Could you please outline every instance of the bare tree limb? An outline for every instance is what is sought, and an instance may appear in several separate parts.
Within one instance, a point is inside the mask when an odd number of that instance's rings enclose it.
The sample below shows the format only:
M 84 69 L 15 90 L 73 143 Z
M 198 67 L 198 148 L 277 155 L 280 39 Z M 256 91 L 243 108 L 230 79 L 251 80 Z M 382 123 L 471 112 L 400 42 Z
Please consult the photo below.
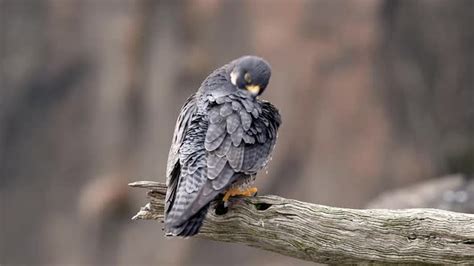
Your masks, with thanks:
M 197 237 L 219 241 L 241 243 L 254 247 L 309 261 L 332 264 L 347 263 L 434 263 L 440 264 L 463 263 L 474 263 L 474 215 L 470 214 L 457 213 L 434 209 L 417 209 L 395 210 L 373 209 L 361 210 L 330 207 L 283 198 L 274 195 L 240 199 L 225 214 L 217 215 L 214 208 L 210 209 L 203 226 Z M 148 195 L 150 202 L 138 212 L 132 219 L 149 219 L 162 220 L 166 186 L 161 183 L 146 181 L 130 183 L 130 186 L 149 189 Z

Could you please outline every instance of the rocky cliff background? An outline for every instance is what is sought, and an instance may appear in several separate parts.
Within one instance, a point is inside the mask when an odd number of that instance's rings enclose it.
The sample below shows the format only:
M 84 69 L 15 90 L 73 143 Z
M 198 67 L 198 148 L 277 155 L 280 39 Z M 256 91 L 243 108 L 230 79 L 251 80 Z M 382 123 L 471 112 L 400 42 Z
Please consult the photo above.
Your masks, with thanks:
M 199 240 L 164 239 L 160 224 L 151 222 L 131 222 L 130 218 L 144 201 L 143 192 L 130 190 L 127 182 L 146 179 L 163 181 L 168 151 L 176 118 L 182 104 L 212 70 L 241 55 L 254 54 L 264 57 L 272 64 L 273 72 L 271 82 L 263 97 L 280 108 L 283 120 L 276 149 L 267 173 L 261 173 L 257 180 L 261 192 L 334 206 L 361 208 L 382 192 L 449 174 L 463 173 L 469 183 L 474 166 L 474 2 L 469 0 L 368 0 L 358 1 L 326 0 L 228 1 L 206 0 L 184 1 L 122 0 L 0 0 L 0 264 L 139 265 L 302 265 L 307 263 L 243 246 Z

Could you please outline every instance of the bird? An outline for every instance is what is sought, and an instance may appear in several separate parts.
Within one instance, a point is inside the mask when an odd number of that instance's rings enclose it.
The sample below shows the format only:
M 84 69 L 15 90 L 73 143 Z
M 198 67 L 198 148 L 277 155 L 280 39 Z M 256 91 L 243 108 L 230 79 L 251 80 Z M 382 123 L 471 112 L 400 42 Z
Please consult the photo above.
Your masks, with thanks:
M 254 196 L 258 189 L 252 186 L 258 171 L 266 167 L 276 142 L 278 129 L 281 123 L 281 117 L 278 109 L 268 101 L 259 98 L 266 89 L 271 75 L 271 66 L 263 58 L 255 56 L 243 56 L 213 71 L 201 84 L 197 91 L 187 99 L 181 110 L 177 120 L 167 162 L 166 180 L 167 190 L 165 198 L 164 229 L 166 236 L 190 237 L 198 233 L 212 201 L 221 197 L 222 202 L 228 203 L 229 198 L 235 196 Z

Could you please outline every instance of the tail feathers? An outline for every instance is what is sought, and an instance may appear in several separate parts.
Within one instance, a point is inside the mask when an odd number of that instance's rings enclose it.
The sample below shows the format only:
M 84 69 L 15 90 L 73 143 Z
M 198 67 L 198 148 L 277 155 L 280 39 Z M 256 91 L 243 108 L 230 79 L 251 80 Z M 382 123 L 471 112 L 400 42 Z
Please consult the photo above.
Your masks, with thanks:
M 194 215 L 190 217 L 190 219 L 178 226 L 169 225 L 165 225 L 165 228 L 166 236 L 172 236 L 189 237 L 197 234 L 202 225 L 204 219 L 206 215 L 209 208 L 210 204 L 208 204 L 205 206 L 195 214 Z

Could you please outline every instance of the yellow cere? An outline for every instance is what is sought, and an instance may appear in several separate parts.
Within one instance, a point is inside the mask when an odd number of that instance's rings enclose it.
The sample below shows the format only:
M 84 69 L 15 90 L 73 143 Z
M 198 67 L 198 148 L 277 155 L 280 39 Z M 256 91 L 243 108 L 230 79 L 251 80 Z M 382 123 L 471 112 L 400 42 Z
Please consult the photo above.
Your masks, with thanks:
M 257 85 L 250 85 L 246 86 L 246 89 L 253 94 L 258 94 L 260 91 L 260 87 Z

